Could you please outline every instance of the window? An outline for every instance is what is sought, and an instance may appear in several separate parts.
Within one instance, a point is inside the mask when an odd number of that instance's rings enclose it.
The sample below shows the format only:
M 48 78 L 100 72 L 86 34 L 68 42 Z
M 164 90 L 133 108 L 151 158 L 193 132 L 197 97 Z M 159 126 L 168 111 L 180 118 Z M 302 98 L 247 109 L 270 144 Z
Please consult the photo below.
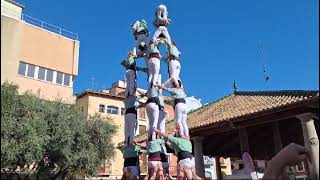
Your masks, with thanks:
M 39 68 L 38 75 L 38 79 L 45 80 L 45 70 L 47 69 L 40 67 Z
M 138 117 L 142 119 L 146 119 L 145 107 L 143 107 L 139 109 L 139 116 Z
M 58 72 L 57 71 L 56 82 L 56 83 L 61 84 L 62 84 L 63 74 L 64 73 Z
M 139 126 L 139 135 L 146 133 L 146 126 L 140 125 Z
M 296 170 L 297 172 L 301 172 L 305 171 L 304 164 L 302 161 L 301 164 L 300 162 L 297 166 L 296 164 Z
M 121 115 L 124 115 L 125 113 L 125 109 L 123 108 L 121 108 Z
M 30 64 L 28 64 L 27 72 L 27 76 L 30 77 L 32 77 L 33 79 L 35 72 L 35 66 Z
M 18 74 L 21 75 L 25 76 L 26 72 L 26 70 L 27 64 L 22 62 L 19 63 Z
M 99 112 L 100 112 L 104 113 L 105 111 L 105 105 L 101 104 L 99 106 Z
M 118 107 L 112 106 L 108 106 L 107 109 L 107 113 L 114 114 L 118 114 Z
M 40 80 L 45 80 L 51 82 L 55 82 L 55 83 L 63 85 L 68 86 L 72 83 L 72 75 L 68 74 L 64 74 L 64 73 L 51 70 L 44 67 L 34 66 L 36 65 L 28 64 L 23 62 L 19 62 L 18 73 L 20 75 L 29 77 L 34 78 L 36 78 Z M 56 73 L 55 75 L 54 77 L 54 73 Z
M 64 85 L 69 86 L 70 86 L 70 75 L 68 74 L 64 74 Z
M 48 69 L 47 70 L 46 80 L 52 82 L 53 80 L 53 71 Z

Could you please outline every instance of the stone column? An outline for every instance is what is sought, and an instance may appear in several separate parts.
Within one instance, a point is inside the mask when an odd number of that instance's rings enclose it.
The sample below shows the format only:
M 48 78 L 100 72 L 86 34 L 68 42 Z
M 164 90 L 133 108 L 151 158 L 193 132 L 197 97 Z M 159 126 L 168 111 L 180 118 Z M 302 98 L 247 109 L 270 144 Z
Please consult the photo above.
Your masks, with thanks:
M 250 152 L 248 137 L 246 128 L 241 128 L 240 127 L 239 132 L 240 145 L 241 155 L 244 151 L 249 152 Z
M 202 137 L 194 137 L 192 138 L 194 146 L 194 150 L 195 166 L 197 175 L 201 177 L 205 177 L 205 170 L 204 166 L 203 151 L 202 141 L 204 138 Z
M 273 122 L 272 125 L 273 135 L 274 147 L 275 153 L 278 153 L 283 147 L 283 146 L 280 133 L 279 128 L 279 123 L 277 122 Z
M 304 144 L 306 148 L 310 151 L 311 163 L 312 164 L 309 163 L 310 172 L 312 180 L 313 179 L 319 179 L 319 142 L 317 133 L 315 127 L 313 117 L 314 119 L 314 115 L 310 113 L 306 113 L 297 116 L 301 121 L 303 134 L 304 138 Z

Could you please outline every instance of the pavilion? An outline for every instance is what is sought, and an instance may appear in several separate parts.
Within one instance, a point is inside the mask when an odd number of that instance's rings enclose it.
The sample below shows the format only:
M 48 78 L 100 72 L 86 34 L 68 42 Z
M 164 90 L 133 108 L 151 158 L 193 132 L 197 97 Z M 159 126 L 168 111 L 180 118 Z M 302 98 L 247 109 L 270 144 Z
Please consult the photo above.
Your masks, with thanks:
M 311 152 L 312 163 L 309 166 L 310 176 L 317 179 L 319 178 L 319 145 L 318 141 L 319 125 L 319 91 L 292 90 L 274 91 L 239 91 L 235 90 L 233 93 L 193 111 L 188 114 L 188 123 L 194 148 L 193 149 L 196 162 L 196 170 L 198 175 L 204 177 L 204 169 L 203 156 L 226 157 L 241 158 L 242 152 L 246 151 L 250 153 L 253 159 L 260 159 L 269 160 L 285 146 L 292 142 L 306 146 Z M 222 177 L 219 160 L 217 162 L 217 170 L 218 180 Z M 167 124 L 167 131 L 170 132 L 174 123 L 172 121 Z M 141 142 L 146 140 L 146 136 L 139 136 L 136 140 Z

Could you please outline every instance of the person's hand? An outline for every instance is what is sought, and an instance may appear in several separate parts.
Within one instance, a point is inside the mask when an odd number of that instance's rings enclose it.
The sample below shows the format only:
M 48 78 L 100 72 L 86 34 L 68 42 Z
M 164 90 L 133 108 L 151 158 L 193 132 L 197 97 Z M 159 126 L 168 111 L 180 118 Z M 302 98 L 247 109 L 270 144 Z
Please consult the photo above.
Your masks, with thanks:
M 304 147 L 300 145 L 293 143 L 291 143 L 284 148 L 274 157 L 273 161 L 274 161 L 278 163 L 282 166 L 290 166 L 295 165 L 306 159 L 310 159 L 308 150 Z
M 285 147 L 278 153 L 273 157 L 269 163 L 264 175 L 262 179 L 264 180 L 273 179 L 278 179 L 281 174 L 286 166 L 290 166 L 295 165 L 306 159 L 310 160 L 308 150 L 304 147 L 300 145 L 293 143 L 291 143 Z

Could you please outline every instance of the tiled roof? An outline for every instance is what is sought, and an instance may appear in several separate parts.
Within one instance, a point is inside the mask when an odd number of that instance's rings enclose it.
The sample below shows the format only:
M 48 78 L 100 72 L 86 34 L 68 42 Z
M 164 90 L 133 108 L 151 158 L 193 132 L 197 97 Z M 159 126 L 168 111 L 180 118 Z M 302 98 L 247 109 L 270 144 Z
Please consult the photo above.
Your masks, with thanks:
M 126 98 L 122 95 L 118 94 L 118 95 L 116 94 L 108 93 L 100 91 L 87 90 L 75 96 L 78 98 L 78 99 L 86 95 L 96 95 L 109 97 L 114 98 L 118 98 L 122 99 Z
M 190 129 L 192 129 L 210 125 L 224 121 L 227 121 L 239 118 L 245 116 L 249 116 L 254 114 L 272 110 L 299 103 L 315 98 L 319 98 L 319 91 L 312 91 L 290 90 L 284 91 L 250 91 L 236 92 L 217 101 L 199 109 L 193 112 L 188 115 L 188 125 Z
M 292 105 L 310 101 L 310 100 L 315 99 L 319 99 L 319 91 L 288 90 L 282 91 L 247 91 L 235 92 L 218 100 L 189 113 L 188 116 L 188 125 L 190 130 L 199 128 L 207 126 L 211 126 L 222 122 L 235 120 L 242 117 L 249 117 L 255 114 L 263 112 L 270 111 Z M 173 126 L 173 121 L 170 121 L 167 125 L 166 130 L 170 133 Z M 135 140 L 140 141 L 145 140 L 145 136 L 141 135 Z

